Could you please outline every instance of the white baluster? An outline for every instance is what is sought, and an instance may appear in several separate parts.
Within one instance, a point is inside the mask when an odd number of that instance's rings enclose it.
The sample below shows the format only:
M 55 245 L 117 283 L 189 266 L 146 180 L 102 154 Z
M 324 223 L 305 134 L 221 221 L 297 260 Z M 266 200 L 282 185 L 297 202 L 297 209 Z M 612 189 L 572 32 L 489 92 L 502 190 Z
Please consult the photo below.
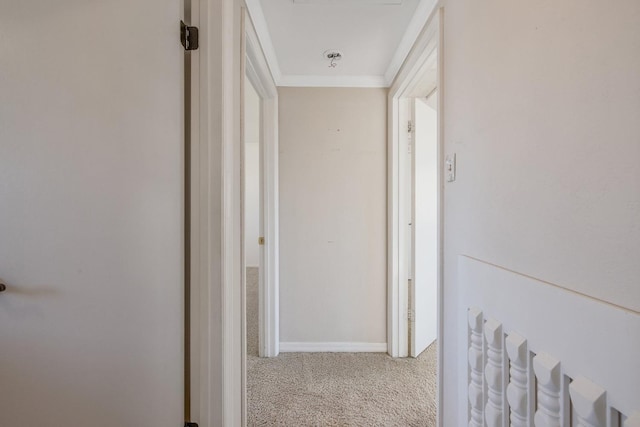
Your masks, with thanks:
M 640 412 L 635 412 L 635 413 L 626 419 L 623 425 L 623 427 L 640 427 Z
M 528 370 L 529 360 L 526 339 L 516 333 L 512 333 L 505 339 L 505 344 L 510 361 L 510 382 L 507 388 L 507 397 L 510 408 L 510 422 L 512 427 L 530 427 L 528 401 L 529 401 L 528 388 L 528 378 L 529 374 Z
M 605 390 L 583 377 L 578 377 L 572 381 L 569 387 L 569 391 L 574 410 L 577 416 L 578 422 L 577 427 L 606 427 L 606 409 Z
M 503 366 L 503 341 L 502 324 L 490 318 L 485 324 L 484 333 L 487 344 L 487 361 L 485 371 L 485 378 L 487 383 L 488 399 L 485 408 L 485 418 L 488 427 L 498 427 L 502 426 L 504 413 L 503 396 L 504 367 Z
M 534 369 L 538 383 L 538 391 L 537 396 L 538 408 L 535 414 L 534 423 L 536 427 L 561 427 L 561 407 L 560 394 L 561 379 L 560 362 L 546 354 L 542 353 L 535 356 L 533 361 Z
M 470 378 L 468 394 L 470 405 L 470 412 L 469 427 L 484 427 L 483 417 L 484 395 L 483 375 L 484 361 L 482 332 L 483 324 L 483 318 L 482 311 L 476 308 L 471 308 L 468 312 L 469 336 L 469 341 L 468 358 L 470 370 Z

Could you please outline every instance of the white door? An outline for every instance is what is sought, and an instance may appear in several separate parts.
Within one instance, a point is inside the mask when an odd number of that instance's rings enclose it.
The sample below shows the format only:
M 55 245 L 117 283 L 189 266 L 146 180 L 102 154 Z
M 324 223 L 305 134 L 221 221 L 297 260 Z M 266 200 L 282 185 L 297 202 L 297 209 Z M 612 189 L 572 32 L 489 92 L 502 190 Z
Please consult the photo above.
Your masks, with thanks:
M 0 5 L 0 278 L 8 287 L 0 296 L 0 426 L 176 427 L 183 424 L 183 54 L 179 40 L 180 0 L 114 0 L 104 1 L 52 0 L 2 1 Z
M 412 227 L 411 294 L 410 355 L 415 358 L 437 339 L 437 306 L 438 262 L 438 193 L 437 108 L 435 104 L 423 98 L 416 98 L 412 103 L 414 132 L 412 152 L 412 177 L 411 181 L 412 195 Z M 436 95 L 431 95 L 430 101 L 437 99 Z

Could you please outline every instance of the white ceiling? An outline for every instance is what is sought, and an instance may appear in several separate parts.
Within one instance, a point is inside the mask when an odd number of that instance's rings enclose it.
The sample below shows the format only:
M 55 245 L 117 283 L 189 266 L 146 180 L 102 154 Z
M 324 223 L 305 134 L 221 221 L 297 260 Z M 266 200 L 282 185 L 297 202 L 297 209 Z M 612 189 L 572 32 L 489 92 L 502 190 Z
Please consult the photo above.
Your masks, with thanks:
M 434 7 L 437 0 L 246 0 L 247 6 L 274 78 L 278 86 L 328 86 L 383 87 L 389 86 Z M 335 68 L 329 68 L 329 61 L 323 58 L 323 52 L 329 49 L 336 49 L 344 55 Z

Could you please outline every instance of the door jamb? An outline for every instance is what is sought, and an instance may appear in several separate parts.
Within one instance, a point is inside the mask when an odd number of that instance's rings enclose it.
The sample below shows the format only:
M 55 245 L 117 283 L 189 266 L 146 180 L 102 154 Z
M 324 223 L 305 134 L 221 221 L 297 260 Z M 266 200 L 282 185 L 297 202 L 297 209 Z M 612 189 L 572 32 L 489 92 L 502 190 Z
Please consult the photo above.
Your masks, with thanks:
M 246 425 L 246 362 L 243 278 L 242 268 L 241 203 L 242 83 L 244 79 L 244 48 L 246 11 L 239 0 L 199 0 L 192 2 L 191 24 L 199 27 L 200 45 L 198 50 L 192 52 L 191 141 L 191 213 L 191 257 L 189 266 L 191 273 L 191 377 L 191 419 L 202 427 Z M 270 106 L 273 125 L 270 135 L 274 142 L 275 164 L 272 181 L 268 184 L 277 192 L 277 91 L 274 92 Z M 277 267 L 271 271 L 272 277 L 278 278 L 277 240 L 271 238 L 276 251 L 269 262 Z M 273 212 L 271 233 L 277 234 L 277 204 L 269 208 Z M 266 69 L 257 61 L 256 68 Z
M 388 189 L 389 195 L 388 220 L 388 353 L 393 357 L 408 357 L 408 285 L 406 269 L 408 265 L 405 252 L 402 248 L 405 243 L 400 223 L 402 216 L 400 190 L 401 175 L 400 164 L 400 136 L 405 124 L 400 121 L 404 98 L 420 75 L 422 68 L 433 51 L 437 49 L 438 127 L 438 187 L 439 191 L 438 202 L 438 239 L 439 243 L 438 258 L 438 395 L 438 426 L 442 427 L 443 381 L 442 369 L 444 332 L 443 325 L 443 293 L 444 193 L 443 162 L 444 158 L 444 91 L 443 66 L 444 62 L 443 33 L 444 11 L 443 7 L 437 7 L 431 15 L 390 88 L 388 98 L 389 126 L 388 173 Z
M 192 2 L 191 23 L 199 28 L 199 49 L 192 52 L 191 132 L 190 217 L 191 224 L 190 261 L 188 267 L 191 272 L 191 356 L 191 421 L 204 427 L 245 425 L 244 371 L 242 355 L 244 322 L 242 318 L 243 296 L 241 290 L 240 148 L 241 136 L 241 69 L 242 9 L 238 0 L 199 0 Z
M 262 278 L 259 290 L 259 357 L 276 357 L 279 353 L 279 260 L 278 165 L 278 92 L 258 39 L 254 26 L 248 13 L 245 8 L 245 73 L 261 99 L 260 130 L 260 166 L 261 204 L 262 216 L 260 220 L 260 228 L 264 243 L 260 249 L 260 274 Z

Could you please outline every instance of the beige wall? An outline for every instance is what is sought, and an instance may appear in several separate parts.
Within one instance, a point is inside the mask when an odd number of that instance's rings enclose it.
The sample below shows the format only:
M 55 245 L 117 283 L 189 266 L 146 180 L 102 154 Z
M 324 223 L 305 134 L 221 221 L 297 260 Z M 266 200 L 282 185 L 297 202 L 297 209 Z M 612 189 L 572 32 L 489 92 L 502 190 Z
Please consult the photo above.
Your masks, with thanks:
M 463 253 L 640 312 L 640 20 L 640 1 L 622 0 L 611 3 L 595 1 L 527 2 L 458 0 L 445 2 L 445 63 L 444 108 L 446 153 L 457 153 L 457 182 L 446 185 L 445 198 L 445 425 L 456 425 L 456 394 L 463 391 L 455 368 L 456 340 L 464 328 L 457 305 L 457 256 Z
M 386 343 L 386 89 L 279 88 L 280 116 L 280 306 L 281 342 L 353 342 Z

